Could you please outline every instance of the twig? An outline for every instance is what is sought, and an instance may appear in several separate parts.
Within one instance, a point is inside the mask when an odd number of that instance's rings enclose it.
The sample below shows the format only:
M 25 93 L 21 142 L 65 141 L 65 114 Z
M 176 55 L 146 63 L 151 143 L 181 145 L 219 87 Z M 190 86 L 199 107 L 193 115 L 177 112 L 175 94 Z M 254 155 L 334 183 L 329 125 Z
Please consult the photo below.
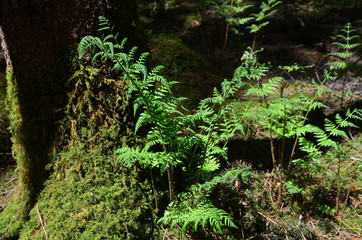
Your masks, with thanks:
M 127 224 L 123 223 L 125 227 L 127 236 L 127 240 L 131 239 L 130 238 L 129 236 L 129 232 L 128 229 Z
M 9 155 L 9 156 L 13 154 L 11 153 L 0 153 L 0 155 Z
M 286 239 L 289 239 L 288 234 L 290 231 L 286 228 L 284 227 L 285 225 L 284 221 L 280 220 L 283 222 L 283 225 L 280 224 L 275 221 L 269 217 L 263 214 L 262 212 L 258 211 L 256 212 L 270 222 L 274 224 L 285 231 L 286 237 L 285 235 Z M 303 239 L 303 240 L 307 240 L 306 239 L 303 233 L 300 228 L 296 225 L 295 226 L 299 231 Z
M 16 178 L 14 178 L 9 180 L 1 186 L 1 189 L 5 189 L 10 187 L 13 186 L 14 186 L 14 181 L 19 180 Z
M 294 225 L 298 230 L 300 233 L 303 239 L 303 240 L 307 240 L 303 233 L 303 232 L 298 225 L 300 225 L 301 217 L 299 217 L 299 223 Z
M 269 217 L 265 215 L 259 211 L 257 211 L 258 214 L 262 216 L 269 221 L 274 224 L 281 228 L 283 228 L 284 230 L 286 229 L 279 224 Z
M 338 234 L 341 238 L 346 239 L 344 238 L 343 238 L 342 234 L 339 228 L 337 228 L 339 227 L 334 224 L 332 222 L 331 225 L 333 225 L 335 229 L 338 233 Z
M 13 188 L 13 189 L 2 191 L 0 193 L 0 195 L 6 194 L 4 195 L 12 194 L 12 193 L 17 191 L 19 189 L 17 188 Z
M 322 84 L 322 81 L 321 81 L 318 73 L 316 67 L 315 70 L 315 74 L 317 79 L 320 84 Z
M 362 237 L 362 233 L 360 233 L 362 232 L 355 230 L 360 228 L 355 228 L 350 225 L 347 223 L 343 221 L 343 220 L 336 216 L 333 217 L 349 229 L 356 233 L 357 233 L 358 236 Z
M 38 203 L 36 205 L 37 212 L 42 228 L 43 232 L 44 230 L 46 240 L 48 240 L 48 236 L 46 231 L 44 222 L 39 210 Z

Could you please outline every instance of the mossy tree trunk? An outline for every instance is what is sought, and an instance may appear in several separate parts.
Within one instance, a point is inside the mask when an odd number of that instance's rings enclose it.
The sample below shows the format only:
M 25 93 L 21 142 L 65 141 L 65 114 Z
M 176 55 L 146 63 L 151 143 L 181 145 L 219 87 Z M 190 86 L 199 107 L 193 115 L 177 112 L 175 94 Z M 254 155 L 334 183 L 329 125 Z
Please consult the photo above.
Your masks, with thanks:
M 13 151 L 18 164 L 18 171 L 20 183 L 20 199 L 23 203 L 21 211 L 21 217 L 26 218 L 29 211 L 34 205 L 38 195 L 48 174 L 45 168 L 49 160 L 52 149 L 56 144 L 54 138 L 57 128 L 56 122 L 60 119 L 66 95 L 64 84 L 69 72 L 72 57 L 71 52 L 75 55 L 74 50 L 81 37 L 95 32 L 97 28 L 99 15 L 103 15 L 109 18 L 111 22 L 121 29 L 123 34 L 135 40 L 139 44 L 144 44 L 142 31 L 138 23 L 137 4 L 135 0 L 103 0 L 97 1 L 83 0 L 1 0 L 0 9 L 0 36 L 3 40 L 3 46 L 7 63 L 8 73 L 8 80 L 13 87 L 13 91 L 9 91 L 17 94 L 10 94 L 11 118 L 11 125 L 14 146 Z

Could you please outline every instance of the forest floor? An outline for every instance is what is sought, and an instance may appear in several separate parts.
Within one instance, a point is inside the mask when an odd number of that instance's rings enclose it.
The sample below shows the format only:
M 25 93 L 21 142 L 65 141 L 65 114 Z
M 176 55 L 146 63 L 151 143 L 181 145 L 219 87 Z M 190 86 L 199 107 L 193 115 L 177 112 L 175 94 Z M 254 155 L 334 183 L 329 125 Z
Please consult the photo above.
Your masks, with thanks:
M 175 91 L 177 95 L 189 97 L 188 105 L 195 108 L 200 99 L 210 96 L 214 87 L 218 86 L 224 78 L 231 78 L 234 70 L 240 65 L 240 59 L 249 43 L 253 41 L 254 36 L 246 33 L 240 36 L 229 33 L 225 45 L 225 21 L 213 10 L 200 7 L 196 1 L 175 1 L 176 3 L 154 17 L 149 17 L 145 24 L 149 30 L 149 45 L 154 63 L 163 65 L 167 67 L 165 74 L 170 78 L 180 82 Z M 306 65 L 315 65 L 307 73 L 294 76 L 286 76 L 286 80 L 291 83 L 286 89 L 286 93 L 292 95 L 312 88 L 311 81 L 320 81 L 325 64 L 334 59 L 327 54 L 335 50 L 330 37 L 336 27 L 344 24 L 347 16 L 352 20 L 360 17 L 361 9 L 354 9 L 353 12 L 340 12 L 338 17 L 327 17 L 331 12 L 319 13 L 314 10 L 302 11 L 295 15 L 284 14 L 286 16 L 271 19 L 269 24 L 257 38 L 257 47 L 265 49 L 260 55 L 261 61 L 270 62 L 277 72 L 277 66 L 295 63 Z M 346 150 L 344 157 L 346 165 L 342 170 L 347 194 L 343 206 L 350 206 L 341 210 L 331 221 L 330 218 L 315 218 L 311 216 L 306 222 L 307 226 L 320 233 L 321 239 L 350 240 L 360 239 L 362 220 L 362 136 L 360 130 L 349 133 L 351 137 L 350 141 L 341 142 Z M 362 108 L 362 91 L 361 76 L 350 74 L 336 82 L 331 82 L 326 85 L 332 91 L 321 100 L 329 106 L 329 111 L 324 112 L 317 117 L 344 111 L 348 108 Z M 6 205 L 10 198 L 17 190 L 16 184 L 15 163 L 9 158 L 4 158 L 0 154 L 0 213 Z M 9 133 L 5 130 L 0 132 L 0 138 L 6 138 L 8 142 L 0 150 L 5 155 L 9 153 Z M 265 215 L 266 220 L 283 225 L 286 220 L 270 215 Z M 362 35 L 362 23 L 356 23 L 355 27 Z M 362 68 L 362 60 L 356 63 Z M 256 150 L 250 147 L 250 151 Z M 5 123 L 4 129 L 8 128 Z M 265 176 L 269 173 L 264 172 Z M 248 145 L 243 148 L 247 149 Z
M 150 49 L 156 63 L 164 65 L 170 69 L 170 76 L 183 83 L 178 90 L 191 99 L 202 98 L 211 93 L 213 88 L 219 84 L 224 78 L 230 78 L 234 70 L 240 63 L 240 59 L 248 44 L 253 41 L 253 36 L 245 32 L 241 35 L 234 35 L 229 31 L 225 45 L 226 23 L 214 10 L 200 8 L 196 2 L 190 1 L 184 1 L 172 6 L 151 21 L 150 26 Z M 323 14 L 312 12 L 303 12 L 298 16 L 293 15 L 271 19 L 269 24 L 257 37 L 257 47 L 263 49 L 260 55 L 261 62 L 269 62 L 274 67 L 297 63 L 306 66 L 315 66 L 306 73 L 295 76 L 286 76 L 286 80 L 290 82 L 297 81 L 307 83 L 314 81 L 321 81 L 324 65 L 336 59 L 327 54 L 336 50 L 332 43 L 333 32 L 345 22 L 343 14 L 337 19 L 325 17 L 331 12 Z M 327 87 L 334 91 L 324 101 L 330 103 L 330 109 L 338 110 L 341 106 L 333 104 L 331 98 L 338 98 L 343 107 L 361 107 L 362 89 L 361 78 L 351 74 L 336 81 L 327 83 Z M 357 23 L 353 26 L 362 34 L 362 23 Z M 293 89 L 293 85 L 290 85 L 290 91 L 299 91 Z M 362 67 L 361 59 L 356 65 Z
M 253 37 L 245 33 L 237 36 L 230 33 L 225 45 L 226 22 L 213 10 L 200 8 L 194 1 L 177 1 L 180 3 L 170 7 L 151 22 L 150 49 L 156 63 L 164 65 L 170 69 L 167 73 L 174 79 L 182 83 L 175 90 L 179 95 L 189 97 L 192 105 L 196 105 L 200 99 L 210 96 L 212 89 L 216 86 L 225 78 L 230 78 L 234 70 L 240 63 L 240 59 L 248 44 L 253 41 Z M 270 62 L 272 66 L 287 65 L 295 63 L 307 66 L 314 66 L 304 74 L 299 74 L 295 76 L 285 76 L 286 80 L 290 83 L 285 90 L 286 94 L 295 95 L 304 92 L 312 91 L 312 81 L 320 82 L 327 62 L 335 61 L 335 57 L 327 55 L 337 50 L 331 37 L 337 29 L 348 21 L 359 20 L 362 9 L 336 12 L 332 10 L 323 12 L 316 10 L 303 10 L 294 15 L 286 12 L 283 17 L 277 17 L 270 20 L 270 24 L 263 30 L 257 39 L 257 47 L 265 49 L 260 54 L 261 61 Z M 347 152 L 345 156 L 346 164 L 342 171 L 344 176 L 352 176 L 344 181 L 344 187 L 349 188 L 343 207 L 334 219 L 310 217 L 307 225 L 319 232 L 321 239 L 352 240 L 360 239 L 362 220 L 362 171 L 361 167 L 362 137 L 360 130 L 350 132 L 351 140 L 343 143 Z M 313 121 L 323 123 L 320 119 L 344 111 L 348 108 L 362 108 L 362 77 L 355 74 L 349 74 L 333 82 L 327 82 L 325 86 L 332 91 L 328 94 L 324 95 L 321 100 L 328 106 L 327 110 L 317 116 Z M 238 145 L 236 151 L 244 151 L 245 161 L 249 156 L 249 162 L 260 161 L 263 157 L 259 150 L 255 151 L 255 139 L 251 139 L 250 144 Z M 362 22 L 354 22 L 355 29 L 362 35 Z M 362 68 L 362 62 L 360 58 L 356 65 Z M 323 228 L 329 226 L 329 231 Z M 318 226 L 324 226 L 321 230 Z M 352 185 L 347 184 L 348 180 Z M 259 155 L 254 154 L 259 151 Z

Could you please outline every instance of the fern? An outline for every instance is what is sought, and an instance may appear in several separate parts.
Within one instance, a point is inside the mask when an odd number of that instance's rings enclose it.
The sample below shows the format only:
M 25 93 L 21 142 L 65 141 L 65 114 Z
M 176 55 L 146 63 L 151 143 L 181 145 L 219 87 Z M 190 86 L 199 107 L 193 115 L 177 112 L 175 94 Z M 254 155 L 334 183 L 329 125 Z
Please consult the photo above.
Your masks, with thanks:
M 170 81 L 161 74 L 163 67 L 159 66 L 149 70 L 146 64 L 149 53 L 136 54 L 137 48 L 133 47 L 129 52 L 125 51 L 126 39 L 118 43 L 117 37 L 111 33 L 102 38 L 87 36 L 79 44 L 78 51 L 80 58 L 88 53 L 93 55 L 92 62 L 102 61 L 112 65 L 114 71 L 118 73 L 128 85 L 129 96 L 134 96 L 133 111 L 137 118 L 135 128 L 136 133 L 147 126 L 146 142 L 143 146 L 121 148 L 116 151 L 118 164 L 128 167 L 137 166 L 143 169 L 158 169 L 161 175 L 167 172 L 170 204 L 164 216 L 158 221 L 172 228 L 178 225 L 184 233 L 190 229 L 197 231 L 202 228 L 220 233 L 225 227 L 236 227 L 230 215 L 223 210 L 216 208 L 208 199 L 210 192 L 218 183 L 231 183 L 240 176 L 245 184 L 252 175 L 249 168 L 232 170 L 221 176 L 217 176 L 222 162 L 227 160 L 228 153 L 227 142 L 237 135 L 245 136 L 252 122 L 269 135 L 276 179 L 279 183 L 279 191 L 283 190 L 283 186 L 287 179 L 291 163 L 306 166 L 318 166 L 324 147 L 338 147 L 335 137 L 347 137 L 342 128 L 357 126 L 350 119 L 362 119 L 361 110 L 348 111 L 346 117 L 336 116 L 334 121 L 326 120 L 324 129 L 305 124 L 310 111 L 325 106 L 312 98 L 302 95 L 291 99 L 280 94 L 286 81 L 280 76 L 270 76 L 270 66 L 259 62 L 256 55 L 262 50 L 247 49 L 241 59 L 241 64 L 235 71 L 232 79 L 223 81 L 220 87 L 214 89 L 211 97 L 201 100 L 196 111 L 192 112 L 185 109 L 182 103 L 185 99 L 173 96 L 173 88 L 178 82 Z M 293 151 L 288 159 L 284 156 L 277 157 L 274 151 L 273 142 L 276 137 L 283 140 L 295 138 L 301 150 L 307 152 L 307 160 L 297 159 L 293 161 Z M 235 100 L 235 94 L 246 87 L 246 95 L 255 95 L 260 101 L 257 107 L 248 107 L 241 111 L 243 104 Z M 253 16 L 261 27 L 266 24 L 265 19 L 272 14 L 279 1 L 270 0 L 266 3 L 262 3 L 260 15 Z M 101 18 L 100 29 L 101 33 L 112 32 L 112 28 L 106 19 Z M 182 170 L 185 177 L 182 184 L 178 185 L 178 179 L 174 180 L 173 172 L 175 168 Z M 303 69 L 296 66 L 280 68 L 285 71 L 293 71 Z M 176 197 L 175 189 L 177 185 L 180 190 L 189 189 Z M 315 142 L 305 139 L 307 134 L 315 136 Z M 286 163 L 289 167 L 285 175 L 281 166 Z M 292 182 L 288 182 L 289 189 L 295 191 Z M 333 78 L 333 74 L 327 73 L 324 79 Z M 316 90 L 316 95 L 323 91 L 321 87 Z M 339 56 L 349 56 L 341 54 Z
M 250 33 L 256 33 L 260 31 L 260 29 L 268 25 L 269 23 L 270 22 L 265 20 L 276 12 L 275 8 L 282 2 L 277 0 L 269 0 L 265 2 L 263 2 L 261 3 L 260 8 L 260 12 L 255 14 L 251 14 L 252 18 L 253 16 L 256 23 L 255 23 L 248 27 L 250 29 Z
M 159 219 L 158 223 L 168 224 L 172 230 L 176 225 L 180 225 L 182 232 L 185 233 L 191 225 L 194 231 L 198 231 L 199 227 L 206 228 L 210 228 L 211 231 L 219 233 L 222 233 L 225 227 L 237 228 L 233 222 L 231 216 L 222 209 L 217 208 L 208 201 L 205 200 L 191 206 L 188 201 L 177 202 L 173 202 L 170 204 L 163 217 Z
M 314 126 L 309 124 L 302 127 L 298 132 L 300 134 L 299 143 L 301 150 L 307 153 L 307 158 L 313 161 L 307 165 L 312 166 L 313 164 L 313 169 L 318 169 L 322 156 L 322 148 L 328 148 L 332 147 L 337 151 L 339 151 L 340 145 L 335 138 L 336 137 L 347 139 L 349 138 L 343 128 L 357 128 L 359 127 L 350 121 L 350 120 L 354 119 L 358 120 L 362 120 L 362 109 L 355 109 L 352 111 L 348 110 L 344 118 L 339 115 L 341 114 L 336 114 L 334 123 L 332 120 L 325 119 L 324 129 Z M 312 133 L 316 140 L 316 143 L 310 141 L 305 138 L 306 133 Z M 293 162 L 301 166 L 306 164 L 305 160 L 298 159 Z
M 242 169 L 235 169 L 227 171 L 224 175 L 215 177 L 210 181 L 200 184 L 196 184 L 190 187 L 190 191 L 179 195 L 179 197 L 183 200 L 170 203 L 163 217 L 159 219 L 158 223 L 162 223 L 168 225 L 172 230 L 176 225 L 181 227 L 183 233 L 185 233 L 188 229 L 193 228 L 194 231 L 198 231 L 200 227 L 204 228 L 210 228 L 211 231 L 221 233 L 225 227 L 230 228 L 238 228 L 233 222 L 231 216 L 223 210 L 217 208 L 206 198 L 215 186 L 221 183 L 232 183 L 237 179 L 241 177 L 244 183 L 248 183 L 250 177 L 255 175 L 250 170 L 250 168 L 244 168 Z
M 150 152 L 145 149 L 141 149 L 136 147 L 134 148 L 124 147 L 115 151 L 115 155 L 116 153 L 118 155 L 117 159 L 117 163 L 129 168 L 137 164 L 141 165 L 144 168 L 157 168 L 161 169 L 161 173 L 165 171 L 167 167 L 167 162 L 171 162 L 170 156 L 168 156 L 161 152 Z
M 273 77 L 275 78 L 268 79 L 268 81 L 267 82 L 262 84 L 260 87 L 254 88 L 249 88 L 246 94 L 247 95 L 255 95 L 265 97 L 269 96 L 276 93 L 279 90 L 280 86 L 280 85 L 283 79 L 280 77 Z
M 295 191 L 290 184 L 292 180 L 289 179 L 292 166 L 298 166 L 309 170 L 313 173 L 318 173 L 325 171 L 321 167 L 323 149 L 328 148 L 338 149 L 339 145 L 336 138 L 348 138 L 343 128 L 348 127 L 357 127 L 350 120 L 356 118 L 360 118 L 359 110 L 349 111 L 344 119 L 337 113 L 335 121 L 325 120 L 325 125 L 323 129 L 306 123 L 310 112 L 316 109 L 322 108 L 326 108 L 326 105 L 316 100 L 317 96 L 326 92 L 323 83 L 338 76 L 334 73 L 330 71 L 325 71 L 325 75 L 322 82 L 318 84 L 312 97 L 301 94 L 292 98 L 283 96 L 283 89 L 288 82 L 279 76 L 268 77 L 267 73 L 271 70 L 267 65 L 259 63 L 256 56 L 258 52 L 251 50 L 245 52 L 242 58 L 244 62 L 241 68 L 236 69 L 240 76 L 249 75 L 247 79 L 254 82 L 254 86 L 247 88 L 245 96 L 255 96 L 259 103 L 254 104 L 253 108 L 246 108 L 240 115 L 245 119 L 251 119 L 251 125 L 256 122 L 255 127 L 270 139 L 270 151 L 272 159 L 275 181 L 280 183 L 277 188 L 277 200 L 276 205 L 280 206 L 284 190 L 284 186 L 291 191 Z M 304 70 L 305 68 L 298 65 L 278 67 L 280 69 L 287 72 L 288 77 L 290 72 Z M 306 157 L 303 159 L 294 159 L 294 154 L 299 144 L 299 150 L 306 152 Z M 286 139 L 295 139 L 294 144 L 290 153 L 286 153 Z M 281 145 L 278 153 L 275 149 L 276 148 L 275 141 L 280 139 Z M 307 140 L 306 135 L 308 134 L 314 136 L 314 141 Z M 298 189 L 299 193 L 303 193 L 302 189 Z M 286 169 L 282 167 L 287 165 Z
M 214 1 L 208 1 L 208 5 L 211 5 L 221 16 L 225 18 L 225 21 L 231 26 L 230 30 L 234 33 L 237 34 L 241 34 L 239 27 L 246 24 L 252 20 L 253 20 L 253 18 L 249 16 L 250 17 L 243 17 L 243 13 L 248 9 L 252 7 L 253 7 L 253 5 L 247 4 L 246 5 L 245 0 L 237 0 L 233 1 L 227 0 L 225 1 L 221 0 L 217 1 L 213 0 Z
M 356 50 L 360 45 L 361 47 L 361 42 L 359 42 L 360 37 L 357 33 L 352 27 L 351 23 L 347 23 L 342 29 L 340 29 L 338 33 L 333 37 L 334 41 L 332 44 L 342 51 L 338 52 L 334 52 L 327 54 L 330 56 L 334 56 L 340 59 L 340 61 L 335 61 L 327 63 L 331 70 L 340 76 L 344 74 L 349 68 L 355 67 L 355 63 L 361 58 L 352 50 Z M 354 62 L 353 64 L 349 63 L 354 56 L 358 60 L 353 60 Z
M 159 74 L 163 67 L 157 67 L 149 71 L 145 64 L 149 53 L 142 53 L 136 60 L 135 55 L 137 48 L 132 48 L 127 54 L 124 50 L 126 39 L 118 44 L 115 35 L 109 34 L 103 38 L 88 36 L 81 41 L 78 48 L 80 57 L 89 51 L 95 51 L 92 62 L 109 60 L 114 64 L 113 69 L 123 74 L 124 80 L 129 82 L 129 93 L 135 96 L 133 109 L 135 114 L 140 113 L 134 129 L 136 133 L 146 125 L 150 127 L 147 136 L 147 142 L 144 148 L 122 148 L 117 151 L 118 156 L 118 163 L 128 166 L 138 164 L 145 168 L 152 168 L 159 167 L 163 171 L 168 170 L 170 189 L 170 199 L 172 199 L 172 167 L 180 165 L 186 165 L 192 150 L 198 148 L 201 155 L 193 157 L 197 162 L 198 173 L 195 177 L 200 180 L 219 169 L 221 159 L 227 159 L 227 151 L 226 144 L 228 140 L 234 136 L 237 131 L 242 131 L 243 127 L 240 119 L 233 117 L 234 104 L 227 101 L 232 97 L 243 84 L 240 78 L 236 75 L 231 81 L 225 80 L 221 87 L 221 93 L 215 88 L 213 97 L 201 101 L 197 112 L 192 115 L 185 115 L 186 110 L 182 105 L 182 101 L 186 98 L 175 98 L 172 92 L 172 88 L 177 82 L 169 81 Z M 106 19 L 100 18 L 100 32 L 113 31 Z M 189 136 L 184 136 L 180 138 L 185 130 L 193 134 Z M 161 147 L 162 151 L 156 152 L 150 150 Z M 220 146 L 221 142 L 224 146 Z

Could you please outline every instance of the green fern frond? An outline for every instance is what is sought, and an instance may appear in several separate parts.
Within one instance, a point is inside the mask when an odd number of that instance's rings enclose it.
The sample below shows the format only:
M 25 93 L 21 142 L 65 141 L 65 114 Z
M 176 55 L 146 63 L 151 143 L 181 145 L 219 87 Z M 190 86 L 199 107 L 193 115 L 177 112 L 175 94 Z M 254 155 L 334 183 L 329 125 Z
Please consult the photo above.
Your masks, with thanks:
M 128 54 L 128 58 L 130 62 L 135 60 L 135 55 L 138 49 L 139 48 L 135 46 L 133 47 L 132 47 Z
M 355 56 L 355 51 L 360 45 L 361 47 L 361 42 L 357 42 L 360 37 L 354 29 L 352 29 L 352 25 L 348 22 L 343 28 L 339 30 L 339 33 L 332 37 L 335 41 L 331 44 L 338 47 L 340 51 L 329 53 L 328 55 L 337 57 L 341 59 L 341 61 L 336 61 L 327 63 L 331 70 L 331 76 L 325 76 L 325 79 L 329 80 L 333 80 L 337 78 L 345 72 L 351 66 L 350 59 Z
M 331 43 L 334 45 L 341 48 L 342 49 L 347 50 L 351 50 L 356 48 L 362 45 L 360 44 L 362 43 L 348 43 L 348 44 L 337 42 L 333 42 L 335 43 Z M 347 38 L 344 40 L 351 40 L 351 38 Z M 352 39 L 354 39 L 353 37 Z
M 115 65 L 122 64 L 122 67 L 120 66 L 116 68 L 117 67 L 113 67 L 120 71 L 125 70 L 127 69 L 128 71 L 130 60 L 128 56 L 128 54 L 121 52 L 114 54 L 115 60 Z
M 102 59 L 106 58 L 106 56 L 104 52 L 98 52 L 93 56 L 92 61 L 93 65 L 95 63 L 97 59 L 99 59 L 104 60 Z
M 267 82 L 262 84 L 260 88 L 249 88 L 246 94 L 244 95 L 252 95 L 261 96 L 265 97 L 276 93 L 279 90 L 281 82 L 282 82 L 283 78 L 281 77 L 275 77 L 267 80 L 269 81 Z
M 148 75 L 148 70 L 146 66 L 142 64 L 137 63 L 130 65 L 130 69 L 133 73 L 137 74 L 141 74 L 143 81 L 145 81 L 147 79 Z
M 207 175 L 207 176 L 211 173 L 216 171 L 219 170 L 220 166 L 220 162 L 217 157 L 213 156 L 207 156 L 204 161 L 203 166 L 202 164 L 202 169 L 200 168 L 202 170 L 202 174 Z
M 158 220 L 158 223 L 168 224 L 172 229 L 177 225 L 181 225 L 182 232 L 184 233 L 192 226 L 194 231 L 198 231 L 198 227 L 206 228 L 210 228 L 211 231 L 219 233 L 222 233 L 222 229 L 226 227 L 233 228 L 237 228 L 237 226 L 233 223 L 232 218 L 228 213 L 221 209 L 217 208 L 208 201 L 202 201 L 193 206 L 190 206 L 188 201 L 182 201 L 184 202 L 176 203 L 174 202 L 170 204 L 167 210 L 162 218 Z
M 99 23 L 99 27 L 98 31 L 102 31 L 106 30 L 110 31 L 111 29 L 111 24 L 110 26 L 109 21 L 106 17 L 102 16 L 99 16 L 98 19 Z M 105 28 L 107 29 L 102 29 Z
M 119 49 L 122 50 L 124 49 L 126 44 L 127 44 L 128 38 L 123 38 L 120 44 L 120 45 Z
M 317 101 L 315 101 L 311 103 L 309 107 L 310 110 L 313 111 L 317 109 L 320 109 L 327 108 L 327 106 L 321 102 Z
M 336 142 L 330 139 L 319 138 L 321 139 L 317 139 L 318 145 L 322 147 L 332 147 L 336 149 L 337 149 L 338 145 Z M 318 135 L 317 136 L 318 138 Z
M 165 88 L 166 90 L 167 88 L 167 92 L 171 93 L 171 86 L 174 85 L 172 84 L 177 82 L 169 82 L 165 77 L 160 75 L 155 75 L 155 74 L 151 76 L 150 79 L 151 80 L 155 82 L 157 82 L 161 83 L 161 86 Z
M 106 36 L 103 40 L 104 41 L 114 40 L 113 41 L 116 39 L 114 35 L 112 34 L 110 34 Z M 120 45 L 115 45 L 117 47 Z
M 355 55 L 353 54 L 355 53 L 347 52 L 337 52 L 333 53 L 327 54 L 331 56 L 335 56 L 343 59 L 347 59 Z
M 237 179 L 241 178 L 246 185 L 249 182 L 250 178 L 255 176 L 250 167 L 245 168 L 228 170 L 224 175 L 214 177 L 211 181 L 206 182 L 202 184 L 196 184 L 190 187 L 190 192 L 181 194 L 180 198 L 185 200 L 180 202 L 176 201 L 170 203 L 164 215 L 158 222 L 169 225 L 171 229 L 178 225 L 179 225 L 184 233 L 192 227 L 194 231 L 198 231 L 200 227 L 204 228 L 209 228 L 211 231 L 221 233 L 225 227 L 236 228 L 238 227 L 233 223 L 231 216 L 223 210 L 219 209 L 214 206 L 206 199 L 205 199 L 215 186 L 222 183 L 232 184 Z
M 347 109 L 346 115 L 348 119 L 349 118 L 359 120 L 361 120 L 362 122 L 362 109 L 354 109 L 351 113 L 350 109 Z
M 144 113 L 141 113 L 135 125 L 135 133 L 137 133 L 141 127 L 146 125 L 151 122 L 151 118 L 146 112 L 142 112 Z
M 295 71 L 302 71 L 302 72 L 307 69 L 311 68 L 315 65 L 311 65 L 303 66 L 299 64 L 295 63 L 293 65 L 285 66 L 279 66 L 278 68 L 284 71 L 290 72 Z
M 161 152 L 150 152 L 145 149 L 146 148 L 141 149 L 136 147 L 132 148 L 128 147 L 122 147 L 124 148 L 117 149 L 114 154 L 118 155 L 117 159 L 117 163 L 128 168 L 132 167 L 136 164 L 140 164 L 141 165 L 145 168 L 159 168 L 164 169 L 166 168 L 165 163 L 170 162 L 166 159 L 170 158 L 168 156 Z
M 347 68 L 348 66 L 349 65 L 345 62 L 331 62 L 326 64 L 330 66 L 332 70 L 342 70 Z
M 343 128 L 348 128 L 346 127 L 355 128 L 360 128 L 353 123 L 347 120 L 350 119 L 356 119 L 361 120 L 356 113 L 357 113 L 359 109 L 355 109 L 355 110 L 351 112 L 347 112 L 346 117 L 344 118 L 341 117 L 340 114 L 337 114 L 335 118 L 336 118 L 335 120 L 338 125 L 336 128 L 342 127 Z M 355 117 L 356 116 L 358 117 Z
M 147 60 L 150 55 L 150 53 L 148 52 L 143 52 L 145 53 L 141 53 L 141 54 L 136 62 L 138 64 L 144 65 L 145 64 Z
M 83 37 L 78 46 L 77 50 L 79 59 L 81 59 L 87 53 L 92 52 L 97 46 L 100 50 L 102 45 L 103 44 L 101 39 L 97 37 L 91 36 L 87 36 Z

